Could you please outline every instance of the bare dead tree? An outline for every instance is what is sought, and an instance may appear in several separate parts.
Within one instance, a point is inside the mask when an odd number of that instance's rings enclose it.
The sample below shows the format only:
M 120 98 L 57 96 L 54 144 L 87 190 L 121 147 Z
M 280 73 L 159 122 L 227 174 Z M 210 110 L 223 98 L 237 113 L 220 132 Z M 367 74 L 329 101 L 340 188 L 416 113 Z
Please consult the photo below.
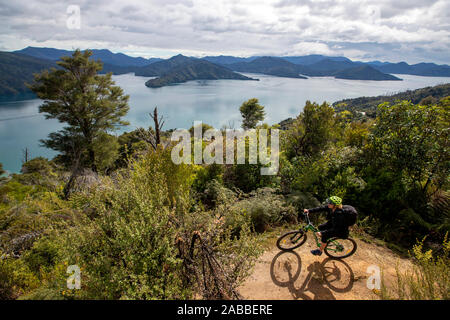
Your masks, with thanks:
M 156 106 L 155 108 L 152 116 L 150 113 L 150 117 L 153 119 L 154 123 L 155 133 L 155 142 L 157 147 L 161 142 L 160 132 L 163 126 L 165 121 L 164 122 L 162 115 L 160 119 L 158 119 L 158 115 L 157 108 Z
M 30 158 L 30 154 L 28 148 L 26 148 L 22 150 L 23 156 L 22 160 L 22 164 L 28 162 Z
M 156 150 L 159 144 L 160 146 L 161 142 L 161 134 L 162 128 L 165 122 L 163 116 L 159 117 L 158 116 L 157 106 L 155 108 L 152 115 L 150 112 L 149 115 L 153 121 L 154 123 L 154 132 L 150 131 L 152 130 L 139 129 L 139 136 L 145 141 L 151 145 L 154 150 Z
M 183 282 L 187 285 L 191 285 L 195 287 L 197 292 L 205 299 L 222 299 L 226 300 L 237 299 L 243 299 L 236 289 L 237 282 L 233 275 L 240 266 L 237 264 L 233 270 L 229 270 L 223 266 L 221 262 L 217 259 L 217 254 L 212 247 L 214 235 L 206 233 L 202 234 L 198 231 L 194 231 L 191 237 L 191 233 L 187 232 L 180 234 L 176 241 L 176 245 L 178 249 L 178 258 L 181 258 L 183 262 Z

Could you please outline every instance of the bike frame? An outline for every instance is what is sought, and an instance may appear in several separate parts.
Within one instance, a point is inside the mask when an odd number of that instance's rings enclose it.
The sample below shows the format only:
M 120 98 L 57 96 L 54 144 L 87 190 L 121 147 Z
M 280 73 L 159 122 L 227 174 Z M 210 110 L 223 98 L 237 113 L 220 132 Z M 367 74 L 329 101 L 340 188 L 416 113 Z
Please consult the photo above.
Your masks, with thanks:
M 301 231 L 302 229 L 305 233 L 309 231 L 312 231 L 316 242 L 317 247 L 320 247 L 321 245 L 321 241 L 320 243 L 318 236 L 317 238 L 316 232 L 319 232 L 320 230 L 312 224 L 309 218 L 309 214 L 308 213 L 304 213 L 305 218 L 307 223 L 307 225 L 300 228 Z M 340 246 L 341 246 L 338 241 L 332 239 L 332 240 L 328 241 L 334 243 L 336 248 L 337 248 Z M 337 251 L 339 250 L 332 248 L 328 248 L 328 250 Z

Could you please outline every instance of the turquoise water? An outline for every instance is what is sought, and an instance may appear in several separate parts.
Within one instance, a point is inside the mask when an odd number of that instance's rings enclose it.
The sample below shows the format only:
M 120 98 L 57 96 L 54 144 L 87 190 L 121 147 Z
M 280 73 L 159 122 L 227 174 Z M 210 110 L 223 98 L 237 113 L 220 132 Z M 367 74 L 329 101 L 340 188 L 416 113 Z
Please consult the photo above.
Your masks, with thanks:
M 405 81 L 368 81 L 346 80 L 323 77 L 305 79 L 294 79 L 252 74 L 246 74 L 261 81 L 218 80 L 192 81 L 183 84 L 154 89 L 145 87 L 146 77 L 137 77 L 132 74 L 113 76 L 117 85 L 121 86 L 129 97 L 130 110 L 126 118 L 131 124 L 118 132 L 129 131 L 139 127 L 147 127 L 152 124 L 149 115 L 157 105 L 160 115 L 164 116 L 165 122 L 164 129 L 177 128 L 189 128 L 196 119 L 219 128 L 225 125 L 236 128 L 240 128 L 240 114 L 238 109 L 242 102 L 251 98 L 258 98 L 261 104 L 265 106 L 267 123 L 276 123 L 289 117 L 294 117 L 299 114 L 307 100 L 319 102 L 327 101 L 331 103 L 346 98 L 394 93 L 410 89 L 415 89 L 449 82 L 450 78 L 427 77 L 399 75 Z M 39 140 L 45 138 L 51 132 L 58 130 L 63 125 L 54 120 L 45 120 L 44 116 L 37 113 L 41 101 L 37 99 L 30 100 L 0 103 L 0 161 L 6 170 L 16 172 L 20 171 L 23 155 L 23 149 L 27 147 L 32 157 L 43 156 L 51 158 L 55 155 L 53 151 L 39 146 Z

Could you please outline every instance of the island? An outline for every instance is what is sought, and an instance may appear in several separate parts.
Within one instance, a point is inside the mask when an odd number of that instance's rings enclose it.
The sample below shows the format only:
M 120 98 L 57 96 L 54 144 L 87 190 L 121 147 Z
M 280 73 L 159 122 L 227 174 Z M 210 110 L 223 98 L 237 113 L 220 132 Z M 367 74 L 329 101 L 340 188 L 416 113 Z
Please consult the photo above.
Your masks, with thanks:
M 170 68 L 157 78 L 148 80 L 145 84 L 148 87 L 157 88 L 169 85 L 183 83 L 192 80 L 217 80 L 221 79 L 234 80 L 259 80 L 257 79 L 251 78 L 235 72 L 225 67 L 217 65 L 207 61 L 193 58 L 184 59 L 183 63 Z

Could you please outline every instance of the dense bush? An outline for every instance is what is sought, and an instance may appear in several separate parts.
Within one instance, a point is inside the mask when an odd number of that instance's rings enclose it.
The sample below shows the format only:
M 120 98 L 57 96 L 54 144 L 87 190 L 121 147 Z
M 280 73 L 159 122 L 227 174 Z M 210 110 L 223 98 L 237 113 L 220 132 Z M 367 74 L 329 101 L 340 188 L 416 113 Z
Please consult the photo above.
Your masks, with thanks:
M 203 212 L 189 212 L 190 202 L 190 189 L 193 179 L 193 167 L 186 165 L 174 165 L 170 160 L 170 152 L 160 150 L 149 154 L 136 161 L 132 161 L 130 170 L 125 170 L 110 178 L 104 177 L 102 183 L 88 193 L 80 193 L 73 195 L 72 200 L 80 209 L 89 208 L 94 209 L 93 220 L 86 217 L 80 220 L 76 227 L 71 229 L 64 241 L 64 253 L 70 264 L 76 264 L 83 267 L 83 298 L 122 299 L 178 299 L 192 297 L 193 293 L 201 294 L 208 298 L 228 296 L 232 297 L 236 285 L 245 274 L 257 254 L 257 248 L 244 223 L 237 239 L 232 236 L 228 228 L 216 220 L 216 214 Z M 212 265 L 207 273 L 199 273 L 200 263 L 205 256 L 215 259 L 217 265 Z M 198 248 L 194 245 L 192 255 L 190 245 L 198 238 Z M 209 283 L 207 289 L 202 285 L 205 281 Z M 198 272 L 194 280 L 192 272 Z
M 284 149 L 289 159 L 295 157 L 302 155 L 307 156 L 317 156 L 322 150 L 326 148 L 333 134 L 333 126 L 335 122 L 334 115 L 334 110 L 326 103 L 321 104 L 321 105 L 307 101 L 302 112 L 300 114 L 293 122 L 288 131 L 284 136 Z
M 226 206 L 226 212 L 224 215 L 225 223 L 231 227 L 235 232 L 240 230 L 246 223 L 250 224 L 253 230 L 257 232 L 263 232 L 270 228 L 286 222 L 296 222 L 297 215 L 294 207 L 286 203 L 285 198 L 281 195 L 276 193 L 274 189 L 268 188 L 260 188 L 248 194 L 242 194 L 227 198 L 221 201 L 222 206 Z
M 22 261 L 0 251 L 0 300 L 6 300 L 15 299 L 26 292 L 36 288 L 39 286 L 39 280 L 29 269 L 27 265 Z
M 142 133 L 144 129 L 137 129 L 130 132 L 126 132 L 122 134 L 118 137 L 117 141 L 119 145 L 118 154 L 115 165 L 118 168 L 123 168 L 128 166 L 128 160 L 134 156 L 132 155 L 138 155 L 143 153 L 149 149 L 149 144 L 143 140 Z
M 45 158 L 41 157 L 37 157 L 26 162 L 22 165 L 21 172 L 22 173 L 24 174 L 39 173 L 43 175 L 48 174 L 52 171 L 52 166 L 49 161 Z
M 431 212 L 430 207 L 435 194 L 445 195 L 448 188 L 450 166 L 449 131 L 448 104 L 444 101 L 440 105 L 428 106 L 420 106 L 404 101 L 393 105 L 380 105 L 375 124 L 371 127 L 367 145 L 364 147 L 362 161 L 365 165 L 360 172 L 361 176 L 367 183 L 364 193 L 361 197 L 360 206 L 366 212 L 372 208 L 373 212 L 387 228 L 393 228 L 400 231 L 395 233 L 387 231 L 383 236 L 387 239 L 391 239 L 395 236 L 400 237 L 402 242 L 407 245 L 415 241 L 418 235 L 423 236 L 429 234 L 435 241 L 450 229 L 443 230 L 442 226 L 447 225 L 449 212 L 436 205 Z
M 376 224 L 369 229 L 375 232 L 376 236 L 408 246 L 413 243 L 418 235 L 423 236 L 429 234 L 434 241 L 449 230 L 448 224 L 449 216 L 446 204 L 449 200 L 448 195 L 450 164 L 448 127 L 450 127 L 448 115 L 449 101 L 444 98 L 438 104 L 425 106 L 415 105 L 405 101 L 390 105 L 380 105 L 376 120 L 360 121 L 355 119 L 351 113 L 342 112 L 329 115 L 327 104 L 321 105 L 307 103 L 304 110 L 295 121 L 291 122 L 283 137 L 283 155 L 280 162 L 280 187 L 285 194 L 296 192 L 309 193 L 320 201 L 331 195 L 341 196 L 346 204 L 351 204 L 359 210 L 361 218 L 370 217 L 369 221 Z
M 259 188 L 276 186 L 277 182 L 276 176 L 268 175 L 261 175 L 261 168 L 263 168 L 263 164 L 250 164 L 236 164 L 226 167 L 224 172 L 223 179 L 226 186 L 230 188 L 237 188 L 246 193 L 250 192 Z

